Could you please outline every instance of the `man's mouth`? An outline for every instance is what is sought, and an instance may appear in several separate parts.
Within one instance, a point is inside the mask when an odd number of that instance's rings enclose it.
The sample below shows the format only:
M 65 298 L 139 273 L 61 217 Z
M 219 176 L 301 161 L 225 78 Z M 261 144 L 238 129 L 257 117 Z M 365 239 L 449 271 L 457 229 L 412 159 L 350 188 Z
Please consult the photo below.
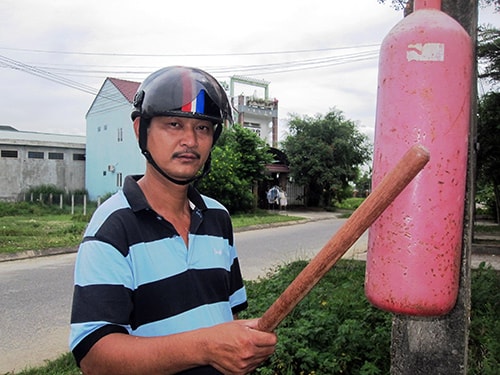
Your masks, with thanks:
M 197 160 L 201 158 L 201 156 L 199 153 L 192 151 L 187 151 L 189 152 L 183 151 L 181 152 L 177 152 L 173 154 L 173 158 L 176 159 L 180 159 Z

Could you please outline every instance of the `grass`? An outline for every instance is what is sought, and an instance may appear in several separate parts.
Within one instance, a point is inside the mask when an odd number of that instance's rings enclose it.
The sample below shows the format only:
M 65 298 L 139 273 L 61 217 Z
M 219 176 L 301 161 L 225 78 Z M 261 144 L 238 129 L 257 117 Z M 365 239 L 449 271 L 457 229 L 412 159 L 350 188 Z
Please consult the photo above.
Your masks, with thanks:
M 248 214 L 240 214 L 232 215 L 232 222 L 234 228 L 241 228 L 250 226 L 270 224 L 273 223 L 280 223 L 300 220 L 304 218 L 296 216 L 290 215 L 283 215 L 275 213 L 270 213 L 266 211 L 259 210 L 254 213 Z
M 87 224 L 87 218 L 83 219 L 79 216 L 74 216 L 66 214 L 58 215 L 52 215 L 34 216 L 8 216 L 0 217 L 0 253 L 13 253 L 26 250 L 40 250 L 54 248 L 72 247 L 77 245 L 81 240 L 83 232 Z
M 86 215 L 80 214 L 73 215 L 63 210 L 62 212 L 57 208 L 40 205 L 36 203 L 29 204 L 25 203 L 18 204 L 0 203 L 0 253 L 14 253 L 27 250 L 42 250 L 56 248 L 68 248 L 78 246 L 92 212 Z M 295 221 L 303 218 L 293 216 L 281 215 L 277 213 L 270 213 L 262 209 L 252 214 L 233 215 L 232 220 L 234 228 L 238 228 L 256 225 L 261 225 L 280 222 Z M 81 207 L 74 212 L 82 212 Z

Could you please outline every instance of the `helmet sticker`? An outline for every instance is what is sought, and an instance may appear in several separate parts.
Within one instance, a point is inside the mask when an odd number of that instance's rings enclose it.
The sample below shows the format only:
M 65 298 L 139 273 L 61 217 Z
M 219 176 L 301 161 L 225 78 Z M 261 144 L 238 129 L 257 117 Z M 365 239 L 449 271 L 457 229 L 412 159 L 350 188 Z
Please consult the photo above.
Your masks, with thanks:
M 205 114 L 205 91 L 201 90 L 195 98 L 190 102 L 182 106 L 181 109 L 182 112 L 189 112 L 194 113 Z

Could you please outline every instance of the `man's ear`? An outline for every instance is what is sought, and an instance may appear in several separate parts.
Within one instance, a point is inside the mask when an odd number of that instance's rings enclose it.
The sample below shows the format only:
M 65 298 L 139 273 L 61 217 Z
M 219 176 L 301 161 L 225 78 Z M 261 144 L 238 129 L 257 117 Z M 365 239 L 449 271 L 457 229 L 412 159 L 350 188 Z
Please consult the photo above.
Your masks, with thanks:
M 140 121 L 140 117 L 136 117 L 133 122 L 134 131 L 137 141 L 139 138 L 139 133 Z

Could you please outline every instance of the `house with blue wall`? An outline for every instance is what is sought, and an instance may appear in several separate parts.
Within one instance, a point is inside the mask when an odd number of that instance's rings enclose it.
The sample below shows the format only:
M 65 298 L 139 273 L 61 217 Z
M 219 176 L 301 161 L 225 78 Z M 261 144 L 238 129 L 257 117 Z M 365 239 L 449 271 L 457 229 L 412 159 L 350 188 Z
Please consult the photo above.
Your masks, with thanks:
M 140 152 L 133 128 L 131 116 L 133 98 L 140 83 L 107 77 L 86 114 L 86 158 L 85 185 L 90 199 L 95 200 L 115 192 L 122 188 L 124 177 L 131 174 L 142 174 L 145 170 L 145 159 Z
M 133 98 L 140 84 L 136 82 L 113 78 L 106 78 L 88 111 L 86 117 L 86 150 L 85 185 L 88 192 L 89 199 L 95 201 L 121 189 L 126 175 L 144 174 L 146 162 L 140 151 L 133 128 L 133 124 L 130 116 L 133 108 Z M 279 153 L 276 148 L 278 136 L 278 100 L 268 98 L 268 82 L 239 77 L 232 77 L 229 96 L 234 110 L 233 117 L 236 121 L 257 134 L 272 146 L 272 150 Z M 303 195 L 303 187 L 296 187 L 288 178 L 288 163 L 277 157 L 275 163 L 266 167 L 267 171 L 273 178 L 273 183 L 281 186 L 289 193 L 289 204 L 301 204 L 300 200 L 295 201 L 294 197 L 299 197 Z M 237 83 L 253 86 L 261 86 L 266 89 L 264 98 L 246 97 L 242 94 L 235 97 L 233 86 Z M 268 186 L 263 186 L 264 191 L 261 195 L 265 196 Z

